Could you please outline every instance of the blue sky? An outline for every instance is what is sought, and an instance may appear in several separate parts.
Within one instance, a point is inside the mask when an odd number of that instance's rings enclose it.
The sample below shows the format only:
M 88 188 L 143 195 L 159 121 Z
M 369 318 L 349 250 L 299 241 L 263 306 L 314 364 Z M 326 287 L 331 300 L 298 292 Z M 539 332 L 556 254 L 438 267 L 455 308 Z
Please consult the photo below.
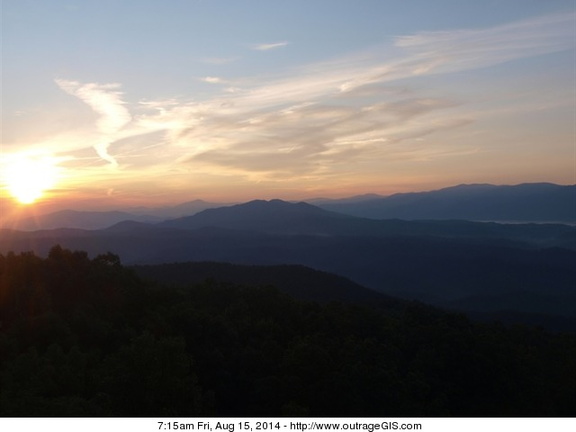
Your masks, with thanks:
M 223 201 L 278 197 L 288 199 L 433 189 L 460 183 L 487 182 L 501 184 L 548 181 L 566 184 L 575 182 L 575 1 L 512 0 L 475 2 L 365 0 L 293 1 L 2 0 L 2 139 L 0 196 L 8 199 L 15 180 L 7 175 L 11 167 L 50 167 L 42 201 L 68 207 L 76 203 L 98 207 L 174 203 L 198 198 Z

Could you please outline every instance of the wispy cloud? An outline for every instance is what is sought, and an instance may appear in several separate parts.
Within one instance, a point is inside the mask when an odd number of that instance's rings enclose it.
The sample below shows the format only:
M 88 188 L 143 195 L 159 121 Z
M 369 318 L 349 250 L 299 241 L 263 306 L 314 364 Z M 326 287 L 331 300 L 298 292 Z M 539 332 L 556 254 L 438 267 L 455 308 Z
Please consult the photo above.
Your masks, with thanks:
M 267 51 L 283 47 L 289 45 L 289 42 L 285 41 L 281 41 L 283 42 L 269 43 L 265 43 L 252 45 L 251 48 L 254 50 L 263 51 Z
M 395 38 L 395 45 L 402 51 L 394 57 L 384 57 L 377 48 L 371 53 L 312 65 L 296 70 L 289 71 L 289 77 L 264 81 L 251 88 L 245 99 L 247 104 L 263 104 L 270 105 L 309 100 L 330 95 L 374 90 L 379 85 L 417 76 L 451 73 L 486 67 L 510 61 L 573 48 L 576 22 L 574 14 L 559 14 L 485 29 L 419 33 Z
M 199 80 L 210 84 L 228 84 L 229 82 L 219 77 L 209 76 L 201 78 Z
M 405 65 L 412 65 L 413 74 L 445 73 L 489 66 L 521 58 L 530 57 L 572 48 L 575 46 L 575 13 L 565 13 L 545 16 L 484 29 L 470 29 L 451 31 L 425 32 L 397 37 L 395 42 L 396 46 L 405 49 L 409 55 L 409 60 Z
M 94 143 L 94 147 L 99 156 L 114 166 L 117 166 L 117 161 L 108 151 L 109 146 L 116 138 L 117 133 L 127 124 L 131 121 L 132 117 L 129 111 L 125 106 L 122 100 L 122 94 L 119 90 L 120 84 L 100 84 L 94 83 L 82 84 L 76 81 L 59 79 L 55 82 L 66 92 L 77 97 L 91 107 L 99 116 L 96 124 L 99 132 L 98 142 Z
M 423 139 L 435 134 L 466 126 L 474 121 L 475 115 L 462 109 L 469 101 L 435 94 L 433 89 L 410 88 L 405 79 L 417 76 L 450 73 L 484 67 L 522 58 L 568 49 L 574 46 L 574 15 L 553 15 L 487 29 L 421 33 L 395 38 L 396 57 L 385 56 L 377 50 L 371 53 L 305 66 L 276 77 L 238 78 L 241 87 L 222 89 L 216 96 L 200 101 L 149 101 L 138 105 L 130 115 L 117 85 L 88 84 L 59 80 L 60 87 L 84 101 L 99 115 L 98 126 L 102 139 L 95 147 L 101 157 L 114 165 L 118 162 L 107 152 L 111 142 L 117 141 L 120 155 L 130 156 L 131 164 L 156 165 L 165 169 L 186 169 L 191 166 L 196 171 L 236 173 L 256 178 L 284 179 L 331 175 L 354 166 L 379 161 L 431 158 L 476 151 L 465 143 L 430 146 Z M 288 42 L 254 45 L 253 49 L 268 50 L 285 46 Z M 227 80 L 214 76 L 199 78 L 209 84 L 228 84 Z
M 191 129 L 181 139 L 190 143 L 200 142 L 208 145 L 204 151 L 198 152 L 184 160 L 190 163 L 207 163 L 245 172 L 258 172 L 268 178 L 288 178 L 296 176 L 325 174 L 328 167 L 335 170 L 340 165 L 382 157 L 384 151 L 390 157 L 394 157 L 393 145 L 441 130 L 462 125 L 469 120 L 460 118 L 451 123 L 433 118 L 435 114 L 456 104 L 450 100 L 404 99 L 388 103 L 366 106 L 362 108 L 317 104 L 296 106 L 285 110 L 268 112 L 247 118 L 232 116 L 225 119 L 213 119 L 211 123 L 206 125 L 206 131 Z M 205 133 L 211 130 L 215 131 L 217 138 Z M 427 120 L 423 119 L 427 115 L 431 117 Z

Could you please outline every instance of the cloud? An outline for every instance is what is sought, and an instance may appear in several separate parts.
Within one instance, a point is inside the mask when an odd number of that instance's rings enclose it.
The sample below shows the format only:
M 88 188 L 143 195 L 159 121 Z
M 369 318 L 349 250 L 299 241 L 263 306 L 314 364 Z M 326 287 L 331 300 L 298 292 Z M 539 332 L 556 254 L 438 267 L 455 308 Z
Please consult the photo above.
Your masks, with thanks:
M 116 159 L 108 153 L 108 149 L 111 143 L 115 141 L 118 133 L 121 129 L 131 121 L 132 117 L 129 111 L 124 105 L 122 98 L 122 94 L 118 89 L 120 84 L 103 84 L 91 83 L 83 84 L 76 81 L 57 79 L 56 82 L 63 90 L 72 95 L 77 97 L 93 109 L 99 116 L 96 126 L 99 132 L 98 142 L 93 145 L 99 156 L 114 166 L 118 165 Z
M 271 43 L 265 43 L 253 45 L 252 44 L 251 49 L 261 51 L 267 51 L 283 47 L 289 45 L 289 42 L 285 41 L 281 42 Z
M 423 74 L 456 72 L 489 66 L 521 58 L 531 57 L 573 48 L 575 44 L 574 35 L 576 13 L 565 13 L 545 16 L 484 29 L 470 29 L 450 31 L 424 32 L 411 35 L 396 37 L 395 46 L 406 50 L 409 56 L 404 66 L 410 67 L 415 75 Z
M 260 81 L 229 98 L 214 99 L 212 107 L 205 104 L 201 124 L 182 132 L 178 139 L 181 146 L 193 148 L 188 158 L 180 159 L 193 163 L 206 162 L 238 170 L 257 171 L 271 175 L 319 171 L 332 164 L 349 162 L 352 154 L 356 161 L 365 158 L 393 158 L 396 154 L 410 154 L 396 145 L 441 131 L 464 126 L 472 122 L 473 116 L 453 110 L 463 103 L 447 98 L 422 96 L 406 89 L 394 89 L 390 83 L 419 75 L 450 73 L 489 66 L 513 60 L 567 49 L 573 46 L 574 15 L 553 15 L 484 29 L 421 33 L 397 38 L 394 45 L 402 50 L 396 58 L 381 58 L 378 53 L 335 60 L 292 71 L 284 78 Z M 426 155 L 444 154 L 448 151 L 427 151 Z M 468 151 L 462 147 L 451 149 L 456 152 Z
M 83 84 L 72 81 L 57 81 L 61 88 L 83 100 L 99 115 L 98 126 L 102 140 L 96 148 L 101 157 L 115 165 L 116 159 L 107 152 L 113 141 L 134 164 L 153 165 L 168 169 L 237 173 L 252 178 L 277 180 L 330 175 L 357 166 L 395 160 L 422 160 L 475 151 L 471 144 L 437 142 L 433 148 L 425 138 L 474 123 L 477 114 L 465 108 L 471 101 L 444 96 L 434 88 L 410 87 L 409 77 L 458 72 L 566 49 L 573 46 L 574 15 L 554 15 L 485 29 L 419 33 L 395 38 L 395 55 L 379 50 L 288 70 L 280 76 L 235 79 L 243 88 L 221 88 L 219 94 L 203 100 L 187 101 L 174 100 L 141 102 L 130 115 L 117 85 Z M 199 78 L 209 84 L 229 84 L 224 79 L 214 76 Z M 262 50 L 286 46 L 286 42 L 259 45 Z
M 405 99 L 365 106 L 361 108 L 341 105 L 309 104 L 296 105 L 285 109 L 256 113 L 248 118 L 242 113 L 208 119 L 204 118 L 203 126 L 187 130 L 179 138 L 181 145 L 194 147 L 193 153 L 182 161 L 192 164 L 210 164 L 238 172 L 259 173 L 264 178 L 287 178 L 304 175 L 317 175 L 335 167 L 375 157 L 382 158 L 386 152 L 388 157 L 394 157 L 395 149 L 389 145 L 462 125 L 468 120 L 459 116 L 457 123 L 434 119 L 433 114 L 455 107 L 456 103 L 449 100 L 424 98 Z M 423 119 L 429 115 L 433 115 L 430 121 Z
M 206 77 L 200 78 L 200 82 L 201 81 L 211 84 L 229 84 L 229 82 L 221 78 L 212 76 L 208 76 Z
M 395 38 L 395 45 L 400 51 L 394 56 L 390 56 L 388 51 L 382 47 L 371 52 L 316 64 L 290 71 L 285 78 L 262 80 L 245 95 L 245 103 L 271 105 L 296 102 L 334 95 L 338 93 L 351 95 L 359 89 L 376 90 L 378 86 L 416 76 L 452 73 L 491 66 L 522 58 L 526 58 L 573 48 L 574 40 L 575 14 L 558 14 L 484 29 L 419 33 Z

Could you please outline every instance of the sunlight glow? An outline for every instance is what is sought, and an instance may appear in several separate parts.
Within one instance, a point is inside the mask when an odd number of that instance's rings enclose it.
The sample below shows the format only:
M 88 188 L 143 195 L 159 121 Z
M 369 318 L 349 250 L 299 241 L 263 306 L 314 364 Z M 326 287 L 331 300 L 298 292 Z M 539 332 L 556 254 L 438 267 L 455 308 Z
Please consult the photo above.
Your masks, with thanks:
M 5 174 L 5 179 L 8 190 L 13 197 L 22 204 L 31 204 L 41 197 L 45 191 L 51 188 L 55 185 L 58 178 L 58 170 L 54 158 L 43 156 L 19 155 L 12 160 L 8 165 Z

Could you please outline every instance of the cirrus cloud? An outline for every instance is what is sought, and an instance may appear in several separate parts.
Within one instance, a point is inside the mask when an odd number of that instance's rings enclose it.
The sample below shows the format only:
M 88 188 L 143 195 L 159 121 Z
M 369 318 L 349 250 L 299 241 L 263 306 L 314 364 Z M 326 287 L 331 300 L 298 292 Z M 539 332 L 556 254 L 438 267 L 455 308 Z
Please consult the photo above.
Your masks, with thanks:
M 259 51 L 267 51 L 280 48 L 289 45 L 289 42 L 285 41 L 280 42 L 256 44 L 251 46 L 251 49 Z
M 240 77 L 233 82 L 240 87 L 219 89 L 219 93 L 198 101 L 148 101 L 129 111 L 117 84 L 83 84 L 73 81 L 57 80 L 58 85 L 90 106 L 99 116 L 97 124 L 101 140 L 93 146 L 102 158 L 115 165 L 122 155 L 130 155 L 133 164 L 155 165 L 168 169 L 191 167 L 196 170 L 232 172 L 256 178 L 288 178 L 328 175 L 346 167 L 369 162 L 411 158 L 418 160 L 476 151 L 470 144 L 438 144 L 434 149 L 424 143 L 424 137 L 469 125 L 475 120 L 474 112 L 463 109 L 470 101 L 434 93 L 433 89 L 412 88 L 405 80 L 417 76 L 445 74 L 485 67 L 510 61 L 568 49 L 574 46 L 574 15 L 559 14 L 483 29 L 429 32 L 397 37 L 393 42 L 400 51 L 394 58 L 377 51 L 297 68 L 275 77 Z M 288 42 L 254 45 L 253 49 L 265 51 L 286 46 Z M 227 80 L 213 75 L 199 79 L 210 84 L 230 84 Z M 108 150 L 115 141 L 120 152 L 113 157 Z
M 131 121 L 132 117 L 129 111 L 122 100 L 122 94 L 119 90 L 120 84 L 103 84 L 91 83 L 83 84 L 76 81 L 71 81 L 57 78 L 56 82 L 60 88 L 72 95 L 77 97 L 93 109 L 99 116 L 96 125 L 99 133 L 98 142 L 94 143 L 94 147 L 99 156 L 114 166 L 118 165 L 117 161 L 108 151 L 109 146 L 117 137 L 118 132 Z

